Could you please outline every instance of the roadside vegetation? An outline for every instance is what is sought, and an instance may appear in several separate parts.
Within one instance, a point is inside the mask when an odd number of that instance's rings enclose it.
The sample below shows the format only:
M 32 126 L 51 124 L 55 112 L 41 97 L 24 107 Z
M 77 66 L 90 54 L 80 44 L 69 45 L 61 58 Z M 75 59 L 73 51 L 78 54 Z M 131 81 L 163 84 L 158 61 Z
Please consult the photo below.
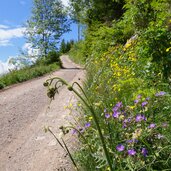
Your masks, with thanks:
M 102 171 L 123 171 L 127 170 L 134 171 L 141 171 L 170 170 L 171 166 L 171 92 L 170 88 L 171 70 L 171 5 L 169 0 L 134 0 L 100 1 L 94 0 L 90 1 L 76 0 L 71 0 L 72 15 L 78 21 L 88 25 L 84 35 L 85 39 L 75 44 L 70 52 L 71 55 L 75 60 L 85 64 L 87 72 L 86 80 L 80 95 L 73 86 L 69 85 L 64 80 L 59 79 L 62 84 L 67 85 L 68 90 L 72 91 L 79 97 L 80 101 L 76 107 L 70 107 L 75 121 L 70 127 L 63 127 L 63 133 L 68 133 L 68 128 L 75 138 L 79 138 L 80 145 L 79 149 L 73 154 L 73 158 L 77 166 L 77 170 L 93 171 L 97 170 Z M 51 82 L 47 81 L 44 85 L 48 87 L 49 97 L 52 98 L 57 91 L 57 86 L 52 89 L 50 86 Z M 74 115 L 78 110 L 82 115 Z
M 53 52 L 53 56 L 50 57 L 49 59 L 42 59 L 42 58 L 39 60 L 34 64 L 30 66 L 27 66 L 22 69 L 18 70 L 13 70 L 10 72 L 0 77 L 0 89 L 2 89 L 13 84 L 20 83 L 29 80 L 33 78 L 39 77 L 56 70 L 60 68 L 59 54 L 58 54 L 55 52 Z M 52 52 L 51 54 L 52 56 Z

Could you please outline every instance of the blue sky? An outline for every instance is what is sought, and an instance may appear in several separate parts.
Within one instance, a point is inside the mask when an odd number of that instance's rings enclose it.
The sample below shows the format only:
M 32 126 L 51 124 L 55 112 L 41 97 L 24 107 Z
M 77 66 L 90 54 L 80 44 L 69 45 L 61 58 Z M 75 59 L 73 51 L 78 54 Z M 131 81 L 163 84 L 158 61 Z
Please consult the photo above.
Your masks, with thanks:
M 24 28 L 24 24 L 29 18 L 31 14 L 32 4 L 32 0 L 0 0 L 0 60 L 1 62 L 5 62 L 10 57 L 14 57 L 20 54 L 20 50 L 22 50 L 25 45 L 26 41 L 23 34 Z M 71 32 L 64 35 L 63 37 L 67 40 L 73 39 L 77 40 L 77 28 L 75 24 L 72 24 L 71 28 L 72 30 Z M 68 0 L 62 0 L 65 5 L 66 5 Z

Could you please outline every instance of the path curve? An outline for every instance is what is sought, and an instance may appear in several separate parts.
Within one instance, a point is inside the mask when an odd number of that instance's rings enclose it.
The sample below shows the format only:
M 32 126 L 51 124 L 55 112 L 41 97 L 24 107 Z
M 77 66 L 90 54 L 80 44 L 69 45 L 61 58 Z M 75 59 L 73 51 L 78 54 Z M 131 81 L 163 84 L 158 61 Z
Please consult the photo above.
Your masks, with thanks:
M 0 171 L 63 171 L 64 167 L 68 171 L 73 171 L 72 167 L 67 157 L 65 157 L 65 153 L 50 134 L 44 132 L 43 127 L 46 126 L 51 126 L 55 134 L 59 134 L 59 127 L 65 124 L 68 111 L 64 110 L 64 106 L 67 106 L 70 102 L 70 100 L 75 101 L 74 95 L 65 88 L 62 88 L 59 94 L 51 104 L 49 109 L 47 110 L 49 104 L 49 100 L 46 95 L 46 90 L 43 86 L 43 82 L 50 77 L 57 76 L 63 78 L 69 82 L 78 81 L 84 77 L 84 70 L 78 70 L 79 66 L 70 61 L 69 56 L 62 56 L 61 59 L 65 68 L 55 72 L 51 75 L 32 80 L 26 82 L 12 87 L 4 91 L 0 92 Z

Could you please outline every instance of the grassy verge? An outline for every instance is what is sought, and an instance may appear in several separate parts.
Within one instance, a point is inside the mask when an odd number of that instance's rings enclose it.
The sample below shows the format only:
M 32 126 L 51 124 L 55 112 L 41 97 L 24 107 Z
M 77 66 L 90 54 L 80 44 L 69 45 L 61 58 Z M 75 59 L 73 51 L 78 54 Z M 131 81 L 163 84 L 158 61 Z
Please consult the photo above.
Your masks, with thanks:
M 42 76 L 47 73 L 49 73 L 56 70 L 60 68 L 58 64 L 56 63 L 52 63 L 54 64 L 44 65 L 37 65 L 24 68 L 25 69 L 17 70 L 13 71 L 7 74 L 2 76 L 1 78 L 0 76 L 0 89 L 2 89 L 13 84 L 20 83 L 31 79 L 34 78 Z
M 84 46 L 84 42 L 82 41 L 75 43 L 71 49 L 68 54 L 73 62 L 74 62 L 80 65 L 84 65 L 86 61 L 86 58 L 83 58 L 83 56 L 82 52 L 83 54 L 82 50 Z
M 125 170 L 136 171 L 169 170 L 171 166 L 170 149 L 171 151 L 171 137 L 170 133 L 171 127 L 171 109 L 170 105 L 171 101 L 170 80 L 169 76 L 171 71 L 169 58 L 170 54 L 170 40 L 171 42 L 170 31 L 166 28 L 158 28 L 154 29 L 150 27 L 146 29 L 146 32 L 142 31 L 138 35 L 134 35 L 124 42 L 113 42 L 113 37 L 108 33 L 112 33 L 113 28 L 106 26 L 95 26 L 92 35 L 91 32 L 86 36 L 86 40 L 79 43 L 75 46 L 71 54 L 75 61 L 79 62 L 82 56 L 82 61 L 86 60 L 87 78 L 84 87 L 84 93 L 80 94 L 76 92 L 72 86 L 67 85 L 65 81 L 61 81 L 67 86 L 69 90 L 75 92 L 82 102 L 72 110 L 80 111 L 81 115 L 74 117 L 75 123 L 72 123 L 73 132 L 73 136 L 79 137 L 81 144 L 81 148 L 75 153 L 74 158 L 80 170 L 91 171 L 97 170 L 102 171 L 116 170 L 120 171 Z M 50 88 L 49 90 L 54 96 L 55 90 Z M 156 46 L 160 50 L 156 52 Z M 157 34 L 157 40 L 155 39 Z

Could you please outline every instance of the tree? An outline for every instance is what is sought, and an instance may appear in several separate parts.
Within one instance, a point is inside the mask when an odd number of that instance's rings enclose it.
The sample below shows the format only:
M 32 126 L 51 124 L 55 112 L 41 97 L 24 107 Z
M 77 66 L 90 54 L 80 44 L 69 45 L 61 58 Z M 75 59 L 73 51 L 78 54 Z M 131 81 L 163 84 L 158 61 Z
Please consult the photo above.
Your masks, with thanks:
M 101 23 L 107 23 L 111 24 L 114 19 L 120 19 L 122 16 L 124 12 L 124 11 L 123 7 L 125 3 L 124 0 L 70 0 L 70 2 L 72 13 L 73 18 L 77 20 L 85 23 L 89 26 L 95 21 L 97 21 Z
M 60 47 L 60 53 L 64 54 L 65 53 L 69 52 L 72 47 L 74 44 L 74 40 L 70 40 L 70 41 L 66 43 L 64 39 L 62 39 Z
M 40 55 L 47 56 L 48 53 L 57 49 L 57 44 L 62 34 L 68 31 L 69 31 L 69 24 L 66 13 L 65 14 L 63 6 L 61 0 L 34 0 L 34 2 L 32 10 L 32 14 L 31 18 L 27 21 L 26 26 L 26 37 L 29 43 L 31 43 L 33 48 L 38 49 L 42 52 L 41 53 Z

